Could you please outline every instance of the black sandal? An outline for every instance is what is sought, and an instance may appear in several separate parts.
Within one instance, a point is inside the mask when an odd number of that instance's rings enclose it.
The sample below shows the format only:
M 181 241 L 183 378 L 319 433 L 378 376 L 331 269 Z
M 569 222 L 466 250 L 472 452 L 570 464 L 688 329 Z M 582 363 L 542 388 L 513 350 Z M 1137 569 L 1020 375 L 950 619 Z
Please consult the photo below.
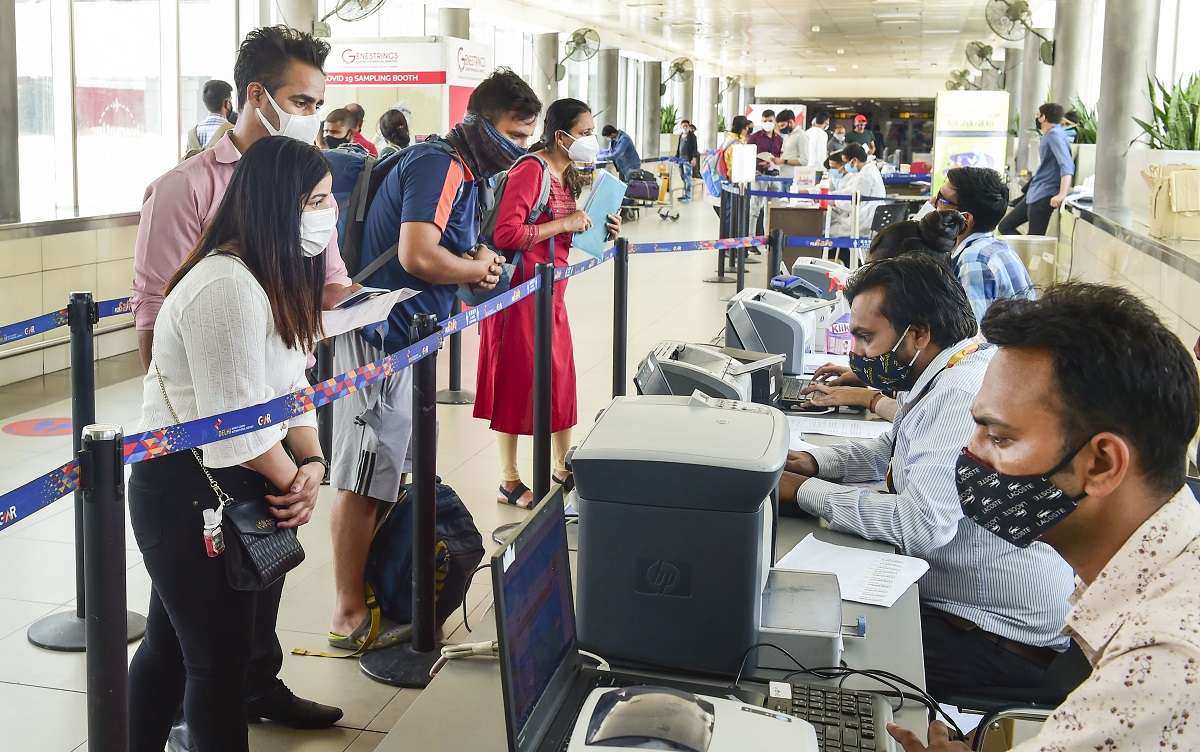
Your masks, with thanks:
M 557 484 L 562 486 L 564 493 L 569 493 L 574 490 L 574 482 L 573 473 L 568 473 L 565 478 L 561 478 L 557 477 L 552 474 L 552 481 Z
M 519 500 L 525 493 L 532 493 L 531 489 L 523 483 L 519 483 L 513 490 L 509 491 L 505 489 L 503 485 L 498 487 L 499 495 L 496 502 L 509 505 L 522 509 L 532 509 L 537 500 L 535 500 L 528 506 L 520 505 Z

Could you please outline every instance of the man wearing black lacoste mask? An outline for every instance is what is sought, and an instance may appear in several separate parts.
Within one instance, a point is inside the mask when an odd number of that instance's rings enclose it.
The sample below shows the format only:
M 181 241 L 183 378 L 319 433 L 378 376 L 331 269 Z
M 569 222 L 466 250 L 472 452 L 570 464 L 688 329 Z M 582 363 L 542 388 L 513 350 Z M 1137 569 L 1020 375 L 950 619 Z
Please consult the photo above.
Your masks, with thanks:
M 977 427 L 958 463 L 956 481 L 965 513 L 984 528 L 1019 547 L 1039 540 L 1055 548 L 1076 572 L 1077 584 L 1065 628 L 1092 664 L 1092 676 L 1069 695 L 1035 738 L 1015 748 L 1021 752 L 1099 750 L 1200 749 L 1200 610 L 1200 507 L 1185 481 L 1187 446 L 1199 426 L 1200 396 L 1195 365 L 1185 345 L 1136 297 L 1116 287 L 1072 283 L 1053 287 L 1039 300 L 998 300 L 982 321 L 983 334 L 997 347 L 971 411 Z M 906 730 L 888 729 L 908 752 L 966 752 L 967 746 L 948 740 L 944 725 L 932 725 L 927 747 Z
M 831 529 L 893 544 L 904 554 L 925 559 L 931 568 L 919 582 L 927 689 L 939 700 L 965 695 L 1012 697 L 1054 703 L 1066 696 L 1064 689 L 1047 686 L 1046 669 L 1070 643 L 1060 633 L 1072 586 L 1071 568 L 1045 543 L 1020 549 L 995 537 L 965 517 L 956 488 L 956 462 L 972 431 L 970 409 L 995 349 L 981 349 L 976 342 L 977 324 L 966 293 L 946 264 L 925 255 L 905 255 L 864 265 L 851 279 L 844 292 L 851 305 L 850 325 L 855 341 L 850 357 L 851 369 L 866 385 L 895 394 L 898 408 L 891 431 L 878 438 L 793 453 L 780 483 L 780 512 L 798 510 L 826 519 Z M 887 492 L 879 492 L 855 484 L 886 480 Z

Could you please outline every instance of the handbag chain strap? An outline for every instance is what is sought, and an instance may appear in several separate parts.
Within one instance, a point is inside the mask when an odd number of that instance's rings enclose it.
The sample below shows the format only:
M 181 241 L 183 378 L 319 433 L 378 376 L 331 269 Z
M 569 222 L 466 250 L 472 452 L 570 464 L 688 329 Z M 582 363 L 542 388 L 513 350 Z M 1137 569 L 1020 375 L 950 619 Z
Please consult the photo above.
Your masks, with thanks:
M 194 447 L 190 449 L 218 500 L 218 510 L 222 511 L 226 505 L 234 503 L 232 497 L 225 493 L 203 462 L 199 451 Z M 168 396 L 164 380 L 156 362 L 154 366 L 161 393 L 171 415 L 176 424 L 183 424 Z

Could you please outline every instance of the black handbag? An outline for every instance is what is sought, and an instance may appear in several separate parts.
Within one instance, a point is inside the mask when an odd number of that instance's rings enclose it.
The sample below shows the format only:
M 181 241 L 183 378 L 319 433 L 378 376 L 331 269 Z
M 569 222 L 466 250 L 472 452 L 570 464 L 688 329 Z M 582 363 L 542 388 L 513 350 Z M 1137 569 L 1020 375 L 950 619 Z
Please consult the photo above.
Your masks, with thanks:
M 217 554 L 224 557 L 227 580 L 232 589 L 240 591 L 258 591 L 266 589 L 303 561 L 306 556 L 294 528 L 280 528 L 271 514 L 265 498 L 237 501 L 225 493 L 204 464 L 198 450 L 192 447 L 191 451 L 217 498 L 216 514 L 220 522 L 224 551 Z M 156 364 L 155 369 L 164 400 L 176 424 L 181 422 L 167 394 L 162 376 Z

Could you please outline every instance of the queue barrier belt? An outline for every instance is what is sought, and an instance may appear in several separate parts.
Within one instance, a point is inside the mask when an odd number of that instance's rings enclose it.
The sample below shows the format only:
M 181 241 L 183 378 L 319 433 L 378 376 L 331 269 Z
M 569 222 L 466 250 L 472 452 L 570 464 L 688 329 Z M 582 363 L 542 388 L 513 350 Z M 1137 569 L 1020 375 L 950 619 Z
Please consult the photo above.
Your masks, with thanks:
M 300 390 L 248 407 L 126 436 L 123 441 L 123 463 L 129 465 L 254 432 L 313 410 L 360 390 L 416 363 L 438 350 L 444 338 L 490 317 L 532 295 L 540 288 L 540 278 L 534 277 L 509 291 L 451 317 L 440 323 L 440 331 L 393 354 Z M 0 531 L 12 525 L 80 488 L 80 467 L 77 459 L 71 461 L 0 496 Z M 656 253 L 720 249 L 766 245 L 766 236 L 751 237 L 677 243 L 629 244 L 629 253 Z M 617 252 L 614 246 L 600 255 L 570 266 L 556 268 L 554 277 L 556 282 L 581 274 L 614 258 Z M 129 312 L 128 298 L 97 303 L 100 316 Z M 61 316 L 65 324 L 66 309 L 33 320 Z M 1 332 L 30 322 L 20 322 L 0 329 Z
M 0 327 L 0 345 L 5 345 L 68 325 L 68 315 L 66 307 L 27 320 L 10 324 Z M 95 303 L 98 318 L 103 318 L 132 312 L 129 298 L 119 298 Z

